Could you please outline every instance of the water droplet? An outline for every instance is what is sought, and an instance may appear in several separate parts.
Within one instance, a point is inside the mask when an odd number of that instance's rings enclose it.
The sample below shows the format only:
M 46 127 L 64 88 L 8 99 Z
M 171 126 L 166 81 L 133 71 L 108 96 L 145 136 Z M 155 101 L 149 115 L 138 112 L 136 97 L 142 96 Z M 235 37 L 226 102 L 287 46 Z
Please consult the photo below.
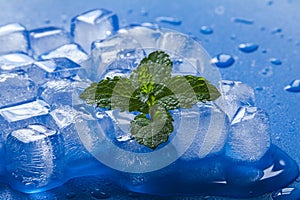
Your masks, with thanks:
M 271 58 L 270 61 L 273 65 L 281 65 L 282 64 L 281 60 L 280 60 L 276 58 Z
M 230 66 L 234 63 L 235 60 L 234 60 L 233 56 L 232 56 L 228 54 L 220 53 L 222 54 L 219 54 L 213 58 L 212 57 L 211 63 L 215 64 L 217 67 L 222 68 L 226 68 Z
M 157 22 L 171 24 L 169 25 L 174 25 L 176 26 L 181 25 L 182 21 L 177 18 L 165 16 L 159 16 L 161 17 L 157 17 L 156 20 Z
M 148 16 L 149 12 L 148 14 L 148 11 L 143 8 L 141 10 L 141 15 L 144 16 Z
M 300 199 L 300 190 L 297 188 L 291 187 L 287 187 L 289 188 L 284 188 L 274 193 L 273 193 L 272 197 L 274 200 L 285 199 Z
M 65 195 L 67 199 L 71 199 L 76 197 L 76 193 L 74 192 L 69 192 L 65 194 Z
M 282 31 L 282 29 L 280 28 L 276 28 L 272 30 L 271 33 L 272 34 L 281 33 Z
M 201 26 L 200 31 L 202 34 L 208 35 L 213 33 L 213 29 L 211 27 L 207 26 Z
M 250 53 L 256 51 L 258 48 L 260 46 L 254 43 L 241 43 L 238 47 L 240 51 L 244 52 L 245 53 Z
M 296 79 L 294 80 L 288 85 L 284 88 L 286 91 L 293 92 L 300 92 L 300 79 Z
M 104 192 L 97 188 L 92 191 L 91 192 L 91 196 L 97 199 L 107 199 L 111 197 L 112 196 Z
M 249 25 L 251 25 L 255 22 L 253 20 L 244 18 L 232 18 L 232 21 L 236 23 L 239 23 Z
M 265 48 L 264 50 L 263 48 L 262 53 L 264 53 L 264 54 L 268 52 Z

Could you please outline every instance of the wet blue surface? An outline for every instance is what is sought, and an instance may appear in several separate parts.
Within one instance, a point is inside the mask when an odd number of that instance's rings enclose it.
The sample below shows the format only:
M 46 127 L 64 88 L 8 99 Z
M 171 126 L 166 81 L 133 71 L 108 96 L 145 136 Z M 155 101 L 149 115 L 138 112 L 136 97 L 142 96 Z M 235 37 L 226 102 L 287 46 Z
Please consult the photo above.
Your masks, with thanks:
M 104 8 L 116 12 L 122 25 L 145 22 L 157 22 L 164 27 L 171 28 L 187 34 L 191 34 L 198 37 L 212 58 L 222 52 L 231 55 L 237 60 L 233 65 L 225 69 L 220 69 L 223 79 L 238 80 L 247 84 L 256 89 L 256 101 L 259 107 L 267 111 L 271 120 L 272 142 L 277 145 L 300 165 L 299 147 L 300 129 L 299 109 L 300 105 L 299 84 L 294 87 L 292 83 L 293 80 L 300 79 L 299 57 L 300 49 L 300 24 L 299 1 L 286 0 L 276 1 L 234 1 L 198 1 L 188 0 L 183 3 L 179 1 L 164 1 L 165 6 L 161 6 L 162 1 L 124 1 L 120 2 L 108 0 L 96 2 L 91 0 L 82 2 L 76 2 L 69 0 L 62 3 L 58 1 L 49 1 L 41 3 L 35 0 L 25 3 L 14 0 L 7 2 L 1 2 L 0 25 L 12 22 L 18 22 L 31 29 L 47 26 L 54 26 L 63 27 L 68 30 L 70 26 L 70 19 L 78 14 L 94 8 Z M 85 179 L 78 179 L 80 183 L 76 181 L 71 181 L 56 190 L 30 196 L 11 191 L 6 185 L 0 185 L 1 193 L 1 198 L 12 199 L 42 199 L 47 197 L 51 199 L 90 199 L 91 195 L 109 198 L 123 198 L 127 199 L 136 198 L 145 199 L 154 197 L 146 196 L 142 197 L 133 193 L 124 192 L 120 189 L 112 190 L 115 186 L 108 185 L 98 178 L 87 178 Z M 238 45 L 246 41 L 254 43 L 259 45 L 259 49 L 249 54 L 240 51 Z M 199 31 L 203 25 L 213 28 L 213 34 L 203 34 Z M 293 195 L 286 198 L 282 194 L 274 199 L 299 198 L 299 193 L 297 188 Z M 271 58 L 275 58 L 281 61 L 280 65 L 273 62 L 269 63 Z M 284 89 L 289 84 L 293 86 L 292 92 Z M 289 187 L 300 187 L 299 181 Z

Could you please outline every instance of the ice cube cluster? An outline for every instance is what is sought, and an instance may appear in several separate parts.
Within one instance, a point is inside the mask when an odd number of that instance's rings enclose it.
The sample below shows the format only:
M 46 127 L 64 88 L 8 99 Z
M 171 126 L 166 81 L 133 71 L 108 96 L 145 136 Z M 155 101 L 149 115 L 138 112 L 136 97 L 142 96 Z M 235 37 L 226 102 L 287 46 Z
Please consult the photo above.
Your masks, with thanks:
M 106 9 L 95 9 L 76 16 L 72 19 L 70 31 L 57 27 L 44 27 L 28 31 L 23 25 L 16 23 L 0 26 L 0 157 L 0 181 L 8 184 L 16 190 L 26 193 L 35 193 L 57 187 L 72 178 L 90 175 L 99 175 L 113 178 L 115 183 L 131 191 L 159 195 L 213 195 L 235 197 L 248 197 L 257 196 L 277 190 L 287 185 L 298 176 L 298 165 L 270 141 L 270 130 L 267 114 L 255 105 L 253 89 L 242 82 L 221 80 L 217 70 L 211 63 L 208 55 L 198 42 L 183 34 L 161 28 L 153 24 L 147 23 L 119 28 L 118 18 L 116 14 Z M 157 150 L 153 151 L 137 143 L 130 135 L 130 121 L 134 118 L 135 113 L 102 110 L 88 105 L 79 98 L 79 94 L 92 83 L 107 77 L 126 76 L 137 66 L 141 59 L 152 51 L 160 49 L 169 53 L 174 63 L 173 74 L 204 76 L 214 84 L 218 84 L 222 95 L 217 101 L 209 103 L 199 103 L 191 108 L 172 111 L 175 129 L 167 143 L 161 145 Z

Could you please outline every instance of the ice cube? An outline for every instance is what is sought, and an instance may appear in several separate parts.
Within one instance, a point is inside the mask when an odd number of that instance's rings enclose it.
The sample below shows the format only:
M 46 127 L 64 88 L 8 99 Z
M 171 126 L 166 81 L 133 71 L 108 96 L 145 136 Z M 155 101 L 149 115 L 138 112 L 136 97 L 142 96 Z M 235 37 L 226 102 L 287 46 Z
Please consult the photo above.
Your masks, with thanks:
M 93 116 L 90 113 L 86 112 L 80 108 L 77 110 L 69 106 L 59 106 L 54 110 L 50 112 L 50 116 L 51 115 L 55 121 L 64 139 L 65 158 L 66 164 L 70 167 L 74 167 L 74 168 L 86 165 L 89 165 L 88 160 L 94 160 L 94 158 L 86 148 L 92 148 L 93 144 L 96 139 L 92 138 L 91 129 L 89 126 L 88 121 L 94 120 Z M 80 136 L 78 133 L 78 130 L 87 132 L 84 134 L 83 132 Z M 84 140 L 86 147 L 83 144 L 81 140 Z M 81 163 L 84 161 L 86 163 Z
M 228 116 L 230 120 L 233 120 L 233 118 L 236 113 L 241 106 L 254 106 L 255 102 L 254 91 L 252 88 L 247 85 L 243 83 L 238 81 L 234 81 L 222 80 L 220 83 L 222 96 L 215 101 L 215 102 Z
M 27 53 L 29 46 L 28 37 L 28 33 L 25 28 L 25 27 L 20 24 L 16 23 L 12 23 L 0 27 L 0 45 L 1 43 L 0 50 L 0 54 L 6 53 L 17 52 L 22 52 Z
M 185 160 L 198 160 L 205 157 L 209 155 L 220 153 L 223 149 L 227 138 L 227 134 L 229 125 L 229 121 L 225 113 L 219 109 L 214 104 L 210 103 L 202 104 L 204 103 L 199 103 L 189 109 L 185 109 L 181 111 L 175 111 L 174 114 L 175 122 L 177 127 L 175 127 L 175 134 L 182 132 L 186 133 L 186 137 L 193 137 L 188 139 L 192 142 L 185 152 L 181 158 Z M 179 153 L 185 150 L 180 148 L 186 148 L 184 143 L 180 144 L 173 144 L 178 149 Z
M 93 75 L 92 79 L 98 81 L 104 75 L 106 70 L 117 69 L 132 69 L 136 67 L 139 63 L 141 59 L 145 57 L 145 53 L 141 46 L 135 39 L 130 36 L 126 34 L 120 34 L 106 40 L 100 41 L 95 41 L 92 46 L 92 55 L 93 63 L 91 71 Z
M 143 48 L 144 49 L 148 49 L 148 48 L 152 49 L 156 49 L 157 47 L 159 38 L 162 36 L 162 33 L 158 26 L 154 24 L 148 23 L 144 23 L 140 25 L 131 25 L 122 29 L 121 29 L 117 32 L 121 34 L 126 34 L 130 36 L 140 44 Z
M 9 54 L 5 54 L 0 56 L 0 72 L 2 73 L 6 73 L 20 71 L 26 71 L 32 66 L 30 65 L 36 61 L 26 54 L 22 53 L 11 53 Z
M 163 30 L 163 35 L 158 39 L 157 44 L 158 48 L 170 54 L 171 57 L 177 58 L 183 58 L 188 61 L 189 65 L 187 70 L 186 68 L 185 71 L 191 74 L 195 74 L 199 76 L 199 74 L 204 77 L 208 80 L 215 85 L 221 80 L 220 74 L 217 68 L 213 66 L 210 62 L 211 58 L 203 47 L 195 40 L 191 37 L 177 32 L 172 32 L 167 30 Z M 186 67 L 183 64 L 182 67 Z
M 55 80 L 60 79 L 73 77 L 81 73 L 81 74 L 85 73 L 85 70 L 78 64 L 72 61 L 67 58 L 54 58 L 52 59 L 35 62 L 34 64 L 28 71 L 29 76 L 33 79 L 36 83 L 41 84 L 51 80 Z
M 226 145 L 226 155 L 234 159 L 242 160 L 247 161 L 255 161 L 260 159 L 266 153 L 270 146 L 270 133 L 269 122 L 268 117 L 266 113 L 260 109 L 256 107 L 246 106 L 242 106 L 238 111 L 234 117 L 231 123 L 232 124 L 229 133 L 228 139 Z
M 59 80 L 56 80 L 50 81 L 44 84 L 39 88 L 39 92 L 38 96 L 49 104 L 50 104 L 52 108 L 55 108 L 60 105 L 70 105 L 75 104 L 76 101 L 82 102 L 79 98 L 79 94 L 75 93 L 77 89 L 78 90 L 80 89 L 82 90 L 88 87 L 90 83 L 83 81 L 77 81 L 73 79 L 63 79 Z
M 2 136 L 5 142 L 5 140 L 8 134 L 17 129 L 22 128 L 30 124 L 35 123 L 40 123 L 47 124 L 51 127 L 56 127 L 54 126 L 50 126 L 52 121 L 52 117 L 48 115 L 50 107 L 47 103 L 43 101 L 38 99 L 30 102 L 25 102 L 25 103 L 12 106 L 0 109 L 0 118 L 1 130 L 3 134 Z
M 35 98 L 37 94 L 37 87 L 33 81 L 29 78 L 27 74 L 23 73 L 4 73 L 2 74 L 0 73 L 0 108 L 6 106 L 7 106 L 18 103 L 31 100 Z
M 45 126 L 40 124 L 32 124 L 16 130 L 7 136 L 6 161 L 7 165 L 6 168 L 8 172 L 8 179 L 12 187 L 20 191 L 27 192 L 35 192 L 43 190 L 44 187 L 55 186 L 62 184 L 62 181 L 64 177 L 64 158 L 63 139 L 60 134 L 60 133 Z
M 68 33 L 63 29 L 55 27 L 44 27 L 46 28 L 41 28 L 35 29 L 30 31 L 30 42 L 31 48 L 33 52 L 33 55 L 36 59 L 40 55 L 44 53 L 48 52 L 62 45 L 70 43 L 70 38 L 69 33 Z
M 96 10 L 91 10 L 81 14 L 73 18 L 71 24 L 71 34 L 73 37 L 74 42 L 78 43 L 85 51 L 89 53 L 91 49 L 92 42 L 98 39 L 105 39 L 119 28 L 118 19 L 117 15 L 109 10 L 101 9 L 94 9 Z
M 78 44 L 74 43 L 70 44 L 67 44 L 59 47 L 49 52 L 47 52 L 41 55 L 40 58 L 44 60 L 53 58 L 57 58 L 64 57 L 69 59 L 78 64 L 80 64 L 84 62 L 89 58 L 87 54 Z

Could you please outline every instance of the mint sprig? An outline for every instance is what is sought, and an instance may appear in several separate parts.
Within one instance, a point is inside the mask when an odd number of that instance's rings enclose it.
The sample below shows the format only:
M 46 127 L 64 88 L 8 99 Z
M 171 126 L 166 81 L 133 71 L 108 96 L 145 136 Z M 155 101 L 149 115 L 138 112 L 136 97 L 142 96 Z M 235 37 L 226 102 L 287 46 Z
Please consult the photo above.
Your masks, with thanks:
M 180 108 L 190 108 L 198 102 L 212 101 L 218 98 L 220 94 L 216 87 L 211 84 L 204 78 L 190 75 L 184 76 L 176 76 L 172 77 L 172 70 L 173 64 L 168 54 L 161 51 L 154 51 L 142 60 L 136 69 L 132 71 L 130 78 L 116 76 L 113 78 L 106 78 L 97 83 L 93 83 L 79 96 L 89 104 L 95 104 L 99 107 L 109 109 L 120 109 L 121 111 L 140 112 L 130 124 L 131 129 L 131 133 L 138 143 L 154 149 L 159 145 L 167 141 L 169 136 L 174 130 L 173 123 L 173 119 L 169 111 Z

